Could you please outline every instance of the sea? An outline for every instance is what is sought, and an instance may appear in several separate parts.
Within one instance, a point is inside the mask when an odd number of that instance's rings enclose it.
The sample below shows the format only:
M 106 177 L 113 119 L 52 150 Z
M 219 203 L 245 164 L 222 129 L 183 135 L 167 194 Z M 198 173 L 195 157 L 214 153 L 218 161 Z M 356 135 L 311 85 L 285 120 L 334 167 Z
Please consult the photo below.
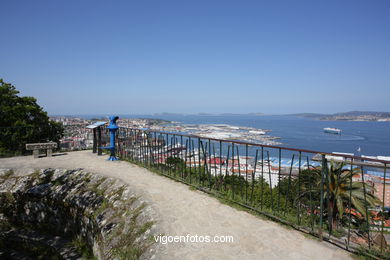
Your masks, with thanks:
M 268 135 L 280 137 L 281 147 L 286 147 L 324 152 L 333 152 L 352 153 L 358 156 L 362 155 L 373 156 L 390 156 L 390 122 L 358 121 L 325 121 L 296 116 L 277 115 L 187 115 L 164 114 L 160 115 L 118 115 L 123 118 L 155 118 L 178 122 L 186 124 L 227 124 L 237 126 L 244 126 L 272 130 Z M 342 129 L 342 135 L 324 133 L 323 128 L 332 127 Z M 89 119 L 97 115 L 85 116 Z

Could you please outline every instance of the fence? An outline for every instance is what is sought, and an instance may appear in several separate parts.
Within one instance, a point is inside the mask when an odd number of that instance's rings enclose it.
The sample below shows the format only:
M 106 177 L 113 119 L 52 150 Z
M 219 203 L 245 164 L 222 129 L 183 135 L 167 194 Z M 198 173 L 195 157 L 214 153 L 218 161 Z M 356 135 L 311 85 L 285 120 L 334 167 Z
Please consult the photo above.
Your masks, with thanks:
M 389 213 L 390 199 L 390 179 L 386 176 L 390 162 L 373 158 L 357 157 L 345 154 L 334 154 L 228 140 L 222 140 L 184 134 L 124 128 L 120 128 L 117 135 L 118 154 L 122 159 L 141 164 L 145 167 L 237 204 L 330 242 L 348 250 L 359 251 L 377 257 L 389 257 L 388 243 L 390 223 Z
M 390 178 L 387 177 L 390 161 L 380 160 L 376 158 L 357 157 L 346 154 L 334 154 L 275 146 L 209 138 L 184 134 L 124 128 L 120 128 L 117 133 L 118 154 L 123 159 L 136 163 L 174 179 L 193 186 L 201 190 L 235 203 L 273 219 L 328 241 L 340 247 L 377 257 L 390 258 L 389 248 L 390 234 Z M 70 126 L 70 132 L 76 132 L 81 138 L 90 133 L 82 126 Z M 17 128 L 19 136 L 34 130 L 28 127 Z M 102 146 L 109 140 L 107 129 L 103 127 Z M 1 127 L 4 135 L 14 128 Z

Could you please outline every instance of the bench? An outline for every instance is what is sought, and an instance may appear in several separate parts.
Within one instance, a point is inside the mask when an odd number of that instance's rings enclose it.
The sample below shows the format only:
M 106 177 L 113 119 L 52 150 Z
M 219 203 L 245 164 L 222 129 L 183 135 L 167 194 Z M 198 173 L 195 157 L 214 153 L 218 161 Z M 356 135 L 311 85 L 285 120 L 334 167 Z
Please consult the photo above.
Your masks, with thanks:
M 46 153 L 47 157 L 51 157 L 52 155 L 53 149 L 57 148 L 57 143 L 53 142 L 48 142 L 50 143 L 36 143 L 26 144 L 26 150 L 33 150 L 33 156 L 34 158 L 38 158 L 39 156 L 39 150 L 43 150 L 46 149 Z

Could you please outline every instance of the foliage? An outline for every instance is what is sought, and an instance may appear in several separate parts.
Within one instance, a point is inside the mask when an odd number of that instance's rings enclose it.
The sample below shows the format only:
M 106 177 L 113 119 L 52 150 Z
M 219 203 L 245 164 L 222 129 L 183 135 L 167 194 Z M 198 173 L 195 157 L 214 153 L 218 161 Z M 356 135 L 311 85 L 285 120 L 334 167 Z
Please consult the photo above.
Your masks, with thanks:
M 357 211 L 358 214 L 362 217 L 367 217 L 368 209 L 377 205 L 379 201 L 374 194 L 374 187 L 369 184 L 358 181 L 353 182 L 352 177 L 360 173 L 357 167 L 353 170 L 345 169 L 345 163 L 336 163 L 331 160 L 330 166 L 325 169 L 327 173 L 323 181 L 323 186 L 321 186 L 321 178 L 323 170 L 321 167 L 306 171 L 306 173 L 302 174 L 298 180 L 302 194 L 298 197 L 302 203 L 302 201 L 307 203 L 309 195 L 312 201 L 320 201 L 321 188 L 323 193 L 324 208 L 333 220 L 331 224 L 332 226 L 337 228 L 349 206 L 349 200 L 351 203 L 351 208 Z
M 0 119 L 0 156 L 24 154 L 26 153 L 25 146 L 26 143 L 31 143 L 52 141 L 58 143 L 63 134 L 63 128 L 62 124 L 50 120 L 47 114 L 37 103 L 36 99 L 33 97 L 24 97 L 18 96 L 19 93 L 14 86 L 0 79 L 0 110 L 1 114 Z
M 92 248 L 88 245 L 85 239 L 80 236 L 76 236 L 78 237 L 74 238 L 71 244 L 74 246 L 79 254 L 82 255 L 82 258 L 88 260 L 93 260 L 97 259 L 93 254 Z
M 184 165 L 184 161 L 181 159 L 177 157 L 176 157 L 171 156 L 166 159 L 166 164 L 172 167 L 180 167 Z
M 357 247 L 357 252 L 358 259 L 390 259 L 390 251 L 388 250 L 383 251 L 385 252 L 381 252 L 380 249 L 373 247 L 371 249 L 363 247 L 359 247 L 358 249 Z

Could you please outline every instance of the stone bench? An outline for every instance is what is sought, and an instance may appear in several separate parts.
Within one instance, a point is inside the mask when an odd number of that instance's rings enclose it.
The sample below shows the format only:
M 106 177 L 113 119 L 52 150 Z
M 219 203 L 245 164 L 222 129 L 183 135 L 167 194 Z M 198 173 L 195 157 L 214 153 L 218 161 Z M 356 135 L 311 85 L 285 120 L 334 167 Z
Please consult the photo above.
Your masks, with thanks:
M 50 143 L 36 143 L 26 144 L 26 150 L 33 150 L 33 156 L 34 158 L 38 158 L 39 156 L 39 150 L 45 150 L 46 148 L 46 153 L 47 157 L 51 157 L 52 155 L 53 149 L 57 148 L 57 143 L 53 142 L 48 142 Z

